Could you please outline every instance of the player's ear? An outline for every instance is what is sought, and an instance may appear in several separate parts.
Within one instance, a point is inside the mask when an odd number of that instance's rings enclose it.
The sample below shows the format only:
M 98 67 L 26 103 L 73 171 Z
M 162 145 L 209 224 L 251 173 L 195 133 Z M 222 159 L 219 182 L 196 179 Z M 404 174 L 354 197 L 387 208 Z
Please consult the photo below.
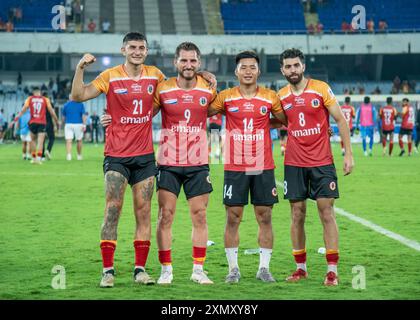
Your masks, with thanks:
M 306 64 L 302 64 L 302 71 L 305 72 L 306 66 Z
M 122 46 L 121 48 L 121 52 L 125 57 L 126 53 L 125 46 Z

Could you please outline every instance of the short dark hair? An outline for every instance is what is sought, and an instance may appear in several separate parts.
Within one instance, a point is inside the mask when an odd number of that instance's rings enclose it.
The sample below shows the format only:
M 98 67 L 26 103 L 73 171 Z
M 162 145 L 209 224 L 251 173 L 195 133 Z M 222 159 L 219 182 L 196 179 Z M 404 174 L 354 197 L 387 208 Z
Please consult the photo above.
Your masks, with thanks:
M 391 104 L 392 102 L 392 97 L 387 97 L 386 102 L 387 104 Z
M 366 96 L 364 98 L 364 103 L 366 103 L 366 104 L 370 102 L 370 97 Z
M 256 52 L 249 50 L 247 51 L 243 51 L 237 54 L 235 58 L 235 60 L 237 66 L 241 59 L 252 58 L 254 58 L 257 62 L 259 65 L 260 61 L 260 60 Z
M 32 89 L 32 91 L 40 91 L 40 88 L 36 86 L 35 85 Z
M 351 99 L 348 95 L 346 98 L 345 96 L 345 101 L 346 103 L 350 103 Z
M 284 59 L 295 58 L 299 58 L 302 63 L 305 63 L 305 58 L 303 52 L 300 50 L 295 48 L 292 48 L 284 50 L 280 56 L 280 65 L 283 66 L 283 63 Z
M 181 49 L 182 50 L 187 51 L 196 51 L 198 58 L 200 58 L 201 54 L 200 50 L 199 50 L 198 46 L 191 42 L 183 42 L 177 46 L 175 53 L 175 59 L 178 59 L 180 54 Z
M 145 35 L 139 32 L 129 32 L 124 36 L 123 40 L 123 44 L 125 44 L 129 41 L 145 41 L 147 45 L 147 39 Z
M 409 102 L 409 99 L 407 98 L 402 99 L 403 103 L 404 101 Z

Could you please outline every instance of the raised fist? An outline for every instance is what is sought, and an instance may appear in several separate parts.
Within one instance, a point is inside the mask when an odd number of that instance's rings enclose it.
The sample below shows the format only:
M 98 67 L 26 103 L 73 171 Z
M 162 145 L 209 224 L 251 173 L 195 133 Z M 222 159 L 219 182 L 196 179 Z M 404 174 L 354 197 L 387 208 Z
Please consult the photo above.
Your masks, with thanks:
M 77 68 L 83 69 L 87 66 L 95 62 L 96 60 L 96 59 L 92 54 L 86 53 L 79 62 L 77 66 Z

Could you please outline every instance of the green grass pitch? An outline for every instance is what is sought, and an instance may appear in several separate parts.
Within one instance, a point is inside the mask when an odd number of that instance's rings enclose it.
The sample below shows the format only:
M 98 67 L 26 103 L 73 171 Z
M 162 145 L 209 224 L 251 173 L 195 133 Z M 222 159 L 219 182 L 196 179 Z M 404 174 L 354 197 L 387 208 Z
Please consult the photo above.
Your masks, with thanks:
M 191 246 L 191 223 L 185 196 L 181 192 L 173 229 L 173 256 L 174 282 L 170 287 L 135 285 L 132 276 L 134 258 L 133 241 L 134 225 L 131 191 L 127 189 L 124 206 L 119 226 L 118 241 L 115 262 L 117 275 L 115 287 L 111 289 L 100 289 L 99 284 L 102 265 L 99 246 L 100 228 L 103 219 L 104 193 L 102 168 L 103 146 L 84 145 L 84 161 L 65 161 L 64 143 L 56 143 L 53 152 L 53 160 L 45 162 L 42 166 L 35 166 L 21 159 L 20 144 L 0 145 L 0 215 L 1 219 L 0 246 L 0 299 L 212 299 L 256 299 L 260 300 L 307 299 L 420 299 L 420 252 L 342 216 L 337 216 L 340 233 L 340 259 L 339 266 L 340 286 L 326 289 L 322 284 L 326 269 L 325 257 L 316 251 L 323 246 L 321 226 L 314 203 L 309 201 L 306 225 L 309 279 L 292 285 L 283 281 L 295 267 L 291 252 L 291 243 L 289 234 L 290 216 L 288 202 L 282 199 L 273 209 L 274 249 L 270 268 L 278 282 L 272 284 L 260 283 L 255 277 L 259 261 L 259 255 L 244 255 L 244 249 L 257 248 L 257 226 L 251 205 L 247 206 L 240 228 L 240 246 L 239 263 L 243 277 L 238 285 L 224 284 L 227 267 L 223 244 L 225 213 L 222 200 L 223 165 L 211 165 L 211 175 L 214 191 L 211 195 L 208 211 L 209 239 L 216 243 L 208 249 L 205 267 L 215 284 L 210 286 L 202 286 L 192 283 L 189 278 L 192 269 Z M 380 145 L 375 145 L 373 157 L 363 157 L 360 145 L 353 145 L 356 166 L 351 176 L 343 177 L 340 150 L 338 144 L 333 144 L 341 198 L 336 201 L 336 206 L 410 239 L 420 242 L 420 199 L 418 195 L 420 176 L 420 156 L 399 157 L 396 149 L 393 157 L 382 157 Z M 152 244 L 147 265 L 149 273 L 157 279 L 160 271 L 155 234 L 157 211 L 156 195 L 154 195 L 152 213 Z M 53 289 L 51 285 L 55 274 L 51 272 L 55 265 L 64 266 L 66 273 L 66 289 Z M 361 266 L 365 269 L 366 288 L 362 289 L 353 288 L 355 266 Z M 283 169 L 278 140 L 275 144 L 276 178 L 282 182 Z

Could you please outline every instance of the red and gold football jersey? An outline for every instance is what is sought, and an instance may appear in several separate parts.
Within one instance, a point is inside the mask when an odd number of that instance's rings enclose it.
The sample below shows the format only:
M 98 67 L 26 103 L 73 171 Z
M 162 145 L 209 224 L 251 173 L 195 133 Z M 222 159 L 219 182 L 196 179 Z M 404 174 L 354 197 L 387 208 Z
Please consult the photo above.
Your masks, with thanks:
M 308 79 L 308 83 L 302 94 L 298 95 L 293 94 L 289 85 L 286 86 L 279 90 L 278 94 L 280 98 L 282 106 L 288 120 L 288 135 L 287 150 L 285 157 L 284 164 L 300 167 L 310 167 L 328 165 L 333 163 L 333 159 L 330 142 L 330 136 L 328 132 L 329 126 L 329 116 L 328 107 L 339 105 L 330 87 L 324 82 L 313 79 Z
M 46 119 L 47 105 L 51 103 L 50 102 L 48 98 L 41 96 L 31 96 L 26 99 L 24 105 L 28 105 L 30 110 L 30 119 L 29 124 L 35 123 L 40 124 L 46 125 Z
M 158 155 L 158 165 L 183 166 L 196 166 L 208 164 L 207 125 L 207 115 L 208 107 L 214 99 L 216 95 L 216 90 L 210 90 L 207 82 L 202 77 L 197 77 L 197 83 L 194 89 L 189 90 L 185 90 L 178 87 L 177 82 L 177 78 L 171 78 L 158 85 L 155 97 L 155 105 L 160 106 L 162 114 L 162 128 L 160 136 L 160 143 Z
M 402 112 L 402 119 L 401 128 L 412 130 L 414 127 L 414 119 L 415 115 L 413 107 L 410 105 L 406 105 L 408 106 L 403 107 Z
M 252 98 L 246 98 L 242 96 L 239 87 L 235 87 L 223 91 L 219 93 L 212 105 L 217 110 L 225 114 L 226 118 L 225 159 L 224 169 L 228 171 L 255 171 L 266 170 L 275 168 L 272 152 L 272 145 L 270 131 L 270 113 L 277 113 L 282 112 L 280 102 L 274 91 L 262 87 L 258 87 L 256 95 Z
M 397 115 L 397 110 L 392 105 L 388 105 L 380 108 L 379 115 L 381 119 L 381 124 L 382 130 L 387 131 L 389 131 L 394 130 L 395 126 L 395 118 Z
M 98 90 L 106 94 L 107 104 L 107 113 L 112 116 L 112 121 L 106 130 L 106 134 L 105 155 L 116 157 L 130 157 L 154 153 L 152 136 L 153 99 L 158 83 L 164 80 L 164 76 L 160 70 L 156 67 L 143 65 L 141 77 L 137 82 L 129 77 L 123 65 L 119 65 L 106 70 L 99 75 L 92 83 Z
M 350 105 L 343 105 L 342 104 L 341 109 L 345 118 L 347 122 L 350 130 L 353 128 L 353 119 L 355 116 L 356 115 L 354 107 Z

